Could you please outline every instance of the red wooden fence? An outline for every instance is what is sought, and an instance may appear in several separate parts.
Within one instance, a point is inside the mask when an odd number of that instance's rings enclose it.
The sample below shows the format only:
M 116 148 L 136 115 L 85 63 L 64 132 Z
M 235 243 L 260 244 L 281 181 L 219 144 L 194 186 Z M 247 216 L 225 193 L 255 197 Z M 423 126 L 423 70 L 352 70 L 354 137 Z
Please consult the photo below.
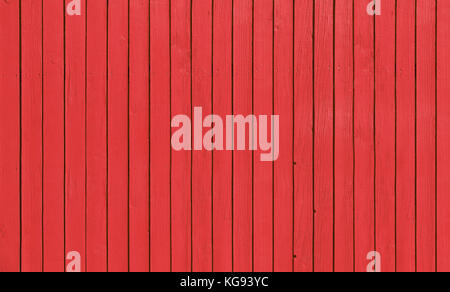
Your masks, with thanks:
M 450 0 L 382 0 L 381 15 L 369 16 L 366 10 L 369 0 L 81 0 L 81 15 L 68 15 L 65 10 L 71 0 L 0 0 L 0 271 L 65 271 L 69 251 L 81 254 L 81 271 L 365 271 L 373 258 L 366 257 L 373 250 L 381 255 L 381 271 L 450 271 Z M 203 107 L 203 114 L 280 115 L 280 157 L 274 162 L 259 161 L 260 151 L 176 151 L 171 148 L 171 118 L 182 113 L 192 118 L 194 107 Z

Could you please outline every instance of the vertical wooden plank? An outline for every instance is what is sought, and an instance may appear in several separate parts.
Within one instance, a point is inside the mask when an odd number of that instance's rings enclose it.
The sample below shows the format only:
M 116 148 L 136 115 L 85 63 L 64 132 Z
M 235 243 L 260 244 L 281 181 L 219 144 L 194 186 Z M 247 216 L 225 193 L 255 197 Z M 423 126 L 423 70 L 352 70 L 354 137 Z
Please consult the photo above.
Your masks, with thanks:
M 130 236 L 130 271 L 135 272 L 144 272 L 149 270 L 149 21 L 149 2 L 145 0 L 131 0 L 130 5 L 130 91 L 130 166 L 130 224 L 129 228 Z
M 315 271 L 333 271 L 333 260 L 334 254 L 333 249 L 334 239 L 333 235 L 334 213 L 334 190 L 333 185 L 334 181 L 333 160 L 333 138 L 334 114 L 333 107 L 334 103 L 333 82 L 333 14 L 331 10 L 333 6 L 333 1 L 316 1 L 315 20 L 315 50 L 314 54 L 315 58 L 315 110 L 315 143 L 314 147 L 315 151 L 315 180 L 314 184 L 315 194 L 314 202 L 315 222 L 315 232 L 314 236 L 315 252 L 314 257 Z
M 235 146 L 234 157 L 233 198 L 233 208 L 234 220 L 233 231 L 234 265 L 233 270 L 237 272 L 248 272 L 252 271 L 253 261 L 252 236 L 252 199 L 253 195 L 252 180 L 252 152 L 247 150 L 245 151 L 237 151 Z M 233 65 L 234 63 L 233 114 L 236 116 L 241 115 L 245 117 L 252 114 L 252 0 L 234 1 L 234 17 L 233 21 L 234 37 L 234 56 Z M 246 132 L 245 137 L 247 142 L 250 134 Z M 247 129 L 252 129 L 251 124 Z
M 279 130 L 279 155 L 274 163 L 274 221 L 274 270 L 278 272 L 283 272 L 292 271 L 293 265 L 293 163 L 293 91 L 293 11 L 294 7 L 292 1 L 275 0 L 274 13 L 275 17 L 274 46 L 274 109 L 275 115 L 280 115 L 280 122 L 279 129 L 274 128 L 274 132 Z
M 128 0 L 123 0 L 109 1 L 108 37 L 109 41 L 108 56 L 108 74 L 109 78 L 108 99 L 108 175 L 108 257 L 109 271 L 115 272 L 120 271 L 128 271 L 129 266 L 128 251 L 129 236 L 128 223 L 129 184 L 128 179 L 129 156 L 128 133 L 129 84 L 128 67 L 129 48 L 128 21 Z
M 214 272 L 221 272 L 232 271 L 232 155 L 231 151 L 214 151 L 213 156 L 213 268 Z M 213 21 L 213 25 L 214 29 L 213 34 L 213 85 L 213 113 L 223 118 L 232 112 L 232 27 L 233 24 L 232 17 L 233 0 L 214 0 Z
M 21 4 L 22 20 L 22 95 L 22 206 L 22 271 L 29 272 L 37 272 L 42 271 L 42 1 L 23 0 Z
M 355 144 L 355 240 L 355 270 L 358 272 L 366 272 L 368 262 L 366 259 L 368 253 L 375 250 L 374 201 L 374 32 L 374 18 L 367 15 L 366 11 L 367 1 L 363 0 L 355 0 L 354 31 L 355 29 L 354 52 L 355 71 L 354 75 L 355 97 L 354 102 L 355 110 L 354 123 L 355 130 L 354 134 Z
M 313 266 L 313 162 L 313 54 L 313 22 L 314 8 L 313 1 L 295 1 L 295 11 L 294 44 L 295 48 L 294 55 L 294 72 L 295 76 L 294 83 L 294 161 L 295 167 L 294 180 L 294 272 L 313 272 Z
M 438 147 L 438 199 L 438 211 L 437 225 L 438 231 L 437 235 L 438 243 L 437 249 L 438 272 L 446 272 L 450 271 L 450 217 L 449 213 L 450 203 L 450 199 L 448 195 L 450 191 L 450 181 L 448 178 L 450 171 L 450 156 L 448 150 L 450 147 L 450 134 L 448 130 L 450 123 L 450 101 L 448 97 L 450 96 L 450 63 L 450 27 L 449 23 L 450 17 L 450 1 L 437 0 L 437 31 L 438 35 L 437 44 L 437 66 L 438 71 L 437 80 L 438 85 L 437 90 L 438 98 L 437 103 L 438 113 L 437 111 L 438 125 L 437 139 Z
M 194 115 L 192 127 L 193 129 L 192 184 L 192 208 L 193 212 L 192 217 L 192 245 L 193 251 L 192 258 L 193 272 L 205 272 L 212 271 L 212 160 L 212 153 L 202 148 L 203 141 L 202 118 L 207 116 L 212 113 L 212 30 L 212 0 L 194 0 L 192 3 L 192 69 L 192 103 Z M 201 107 L 203 116 L 194 108 Z M 208 131 L 208 126 L 204 128 Z
M 273 139 L 269 133 L 272 133 L 271 121 L 271 117 L 273 113 L 273 10 L 273 0 L 254 1 L 254 93 L 254 113 L 257 118 L 263 115 L 267 116 L 268 128 L 268 138 Z M 269 161 L 261 161 L 261 155 L 268 153 L 259 148 L 254 154 L 254 249 L 254 272 L 270 272 L 273 268 L 273 173 L 273 163 Z
M 396 57 L 397 63 L 397 135 L 397 174 L 396 192 L 397 194 L 397 214 L 396 219 L 397 239 L 396 267 L 398 272 L 411 272 L 415 271 L 415 164 L 415 1 L 401 0 L 397 2 L 397 53 Z
M 180 272 L 190 272 L 192 267 L 191 260 L 192 244 L 191 234 L 191 151 L 178 151 L 172 150 L 172 170 L 171 174 L 172 188 L 172 255 L 172 263 L 173 271 Z M 191 43 L 190 35 L 191 33 L 191 1 L 187 0 L 172 1 L 171 14 L 172 27 L 171 38 L 171 57 L 172 63 L 171 75 L 172 94 L 171 99 L 172 117 L 182 114 L 191 117 Z M 172 132 L 178 131 L 178 128 L 174 128 Z
M 86 2 L 81 0 L 81 16 L 68 16 L 66 13 L 66 30 L 65 39 L 66 45 L 65 94 L 65 145 L 66 149 L 65 196 L 65 224 L 66 254 L 72 251 L 78 252 L 83 260 L 81 264 L 83 272 L 85 269 L 85 177 L 85 66 L 85 50 Z M 71 1 L 66 1 L 66 5 L 70 2 Z
M 376 227 L 376 248 L 382 257 L 382 272 L 395 272 L 395 266 L 395 164 L 395 59 L 395 0 L 388 0 L 383 2 L 382 15 L 376 18 L 375 39 L 376 55 L 375 66 L 376 94 L 375 109 L 376 125 L 375 123 L 376 135 L 375 137 L 377 150 L 376 163 Z
M 435 135 L 436 131 L 435 116 L 435 28 L 435 1 L 417 0 L 417 38 L 416 42 L 417 56 L 417 73 L 416 77 L 417 87 L 417 117 L 416 115 L 417 135 L 416 139 L 417 147 L 417 206 L 417 232 L 416 236 L 417 248 L 417 271 L 422 272 L 430 272 L 435 271 L 436 264 L 435 253 L 435 233 L 436 229 L 435 214 L 435 200 L 436 196 L 435 179 Z
M 171 218 L 170 181 L 170 154 L 171 150 L 170 141 L 171 130 L 170 125 L 171 114 L 170 109 L 170 28 L 169 14 L 170 10 L 169 1 L 161 0 L 150 0 L 150 118 L 150 209 L 150 271 L 170 271 L 171 267 Z
M 64 247 L 64 144 L 64 60 L 64 1 L 58 0 L 44 0 L 43 5 L 44 22 L 43 27 L 43 65 L 44 69 L 43 98 L 44 111 L 43 116 L 43 129 L 44 153 L 43 162 L 44 168 L 43 199 L 44 203 L 43 208 L 44 215 L 43 220 L 43 250 L 44 272 L 60 272 L 64 271 L 65 254 Z
M 335 108 L 335 222 L 335 271 L 340 272 L 349 272 L 353 271 L 353 252 L 354 248 L 353 225 L 353 153 L 353 41 L 353 1 L 343 0 L 337 0 L 335 5 Z
M 2 239 L 0 242 L 0 271 L 5 272 L 19 272 L 21 267 L 20 260 L 21 250 L 20 222 L 21 224 L 20 211 L 21 206 L 20 193 L 20 91 L 20 19 L 19 0 L 5 2 L 0 2 L 0 42 L 7 45 L 0 46 L 0 90 L 4 96 L 0 101 L 0 163 L 1 167 L 0 180 L 0 187 L 2 191 L 0 198 L 0 232 Z
M 107 272 L 107 197 L 107 138 L 106 134 L 107 118 L 107 95 L 107 79 L 107 1 L 87 1 L 87 51 L 86 55 L 87 61 L 87 90 L 86 94 L 87 104 L 87 139 L 86 143 L 87 165 L 86 211 L 87 215 L 86 233 L 87 239 L 86 243 L 87 267 L 87 272 Z

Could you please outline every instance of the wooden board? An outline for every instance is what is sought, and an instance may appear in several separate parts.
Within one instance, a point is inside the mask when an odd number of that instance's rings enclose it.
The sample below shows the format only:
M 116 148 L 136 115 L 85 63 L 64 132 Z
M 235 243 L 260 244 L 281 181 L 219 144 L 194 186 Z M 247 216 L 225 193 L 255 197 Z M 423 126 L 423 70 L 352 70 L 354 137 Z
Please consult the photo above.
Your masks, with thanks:
M 114 0 L 80 1 L 80 15 L 69 15 L 66 6 L 71 0 L 0 0 L 0 253 L 0 271 L 63 271 L 75 260 L 67 254 L 73 252 L 80 254 L 80 271 L 175 271 L 179 272 L 364 271 L 373 269 L 373 251 L 382 258 L 374 264 L 383 271 L 449 271 L 448 251 L 450 247 L 449 226 L 449 126 L 449 4 L 443 0 L 383 0 L 380 15 L 368 15 L 369 0 Z M 181 115 L 191 121 L 186 134 L 192 136 L 189 150 L 172 148 L 172 136 L 182 127 L 171 126 L 172 119 Z M 263 133 L 279 145 L 272 161 L 264 161 Z M 279 129 L 272 129 L 272 114 L 279 117 Z M 214 130 L 222 118 L 222 133 Z M 228 130 L 227 116 L 235 115 Z M 221 133 L 224 149 L 219 147 Z M 206 149 L 213 141 L 216 148 Z

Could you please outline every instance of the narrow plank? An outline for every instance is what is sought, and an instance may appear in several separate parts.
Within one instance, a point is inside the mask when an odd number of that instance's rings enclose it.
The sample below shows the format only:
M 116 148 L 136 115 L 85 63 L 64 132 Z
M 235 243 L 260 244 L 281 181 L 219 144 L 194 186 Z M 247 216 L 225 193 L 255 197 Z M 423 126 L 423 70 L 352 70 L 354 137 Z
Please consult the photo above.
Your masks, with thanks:
M 411 272 L 415 271 L 415 164 L 415 5 L 414 1 L 403 0 L 397 2 L 397 53 L 396 57 L 397 65 L 397 138 L 397 173 L 396 194 L 397 192 L 396 227 L 397 231 L 396 238 L 397 249 L 396 256 L 396 268 L 398 272 Z
M 194 135 L 193 137 L 192 172 L 192 247 L 193 251 L 192 258 L 193 272 L 212 272 L 212 267 L 212 166 L 212 152 L 204 149 L 201 145 L 203 141 L 202 120 L 201 115 L 196 116 L 194 109 L 194 118 L 192 126 Z M 212 0 L 192 1 L 192 4 L 192 107 L 202 107 L 203 117 L 209 116 L 212 112 L 212 45 Z
M 294 93 L 294 160 L 295 164 L 294 177 L 294 272 L 313 272 L 313 267 L 313 193 L 313 110 L 313 26 L 313 19 L 314 12 L 313 5 L 313 1 L 295 1 L 294 54 Z
M 65 15 L 66 28 L 65 37 L 66 48 L 65 91 L 65 143 L 66 155 L 65 159 L 66 163 L 65 180 L 65 225 L 66 255 L 70 252 L 75 251 L 80 254 L 82 259 L 81 266 L 81 271 L 85 271 L 85 260 L 86 256 L 85 249 L 85 143 L 85 45 L 86 36 L 85 34 L 86 18 L 86 1 L 81 1 L 81 16 L 71 16 Z M 70 2 L 71 1 L 66 1 L 66 5 Z
M 417 211 L 417 232 L 416 236 L 417 248 L 417 272 L 434 272 L 436 267 L 435 248 L 435 233 L 436 229 L 435 214 L 435 200 L 436 196 L 435 179 L 435 115 L 436 111 L 435 104 L 435 13 L 435 1 L 431 1 L 417 0 L 417 17 L 416 22 L 417 36 L 416 45 L 417 53 L 416 57 L 417 67 L 417 73 L 416 77 L 417 87 L 417 114 L 416 118 L 417 134 L 416 140 L 417 148 L 417 203 L 416 207 Z
M 86 144 L 87 162 L 86 215 L 86 237 L 87 272 L 107 272 L 107 150 L 107 138 L 106 134 L 107 120 L 107 82 L 106 78 L 107 74 L 107 1 L 87 1 L 87 50 L 86 54 L 87 62 L 87 90 L 86 94 L 87 104 L 87 139 Z
M 42 272 L 42 1 L 25 0 L 21 2 L 22 36 L 22 138 L 22 242 L 22 272 Z
M 43 187 L 43 213 L 43 259 L 45 272 L 63 272 L 65 268 L 64 231 L 64 160 L 64 81 L 64 2 L 59 0 L 45 0 L 43 4 L 44 21 L 43 26 L 43 59 L 44 75 L 43 92 L 44 96 L 43 101 L 44 108 L 43 117 L 44 146 L 43 169 L 44 180 Z
M 232 155 L 231 151 L 214 151 L 213 156 L 213 272 L 226 272 L 232 271 L 232 160 Z M 213 25 L 214 29 L 213 34 L 213 65 L 214 69 L 213 74 L 213 113 L 223 118 L 233 112 L 232 111 L 232 30 L 233 0 L 214 0 Z
M 129 232 L 128 228 L 129 212 L 129 183 L 128 179 L 129 171 L 129 147 L 128 143 L 129 133 L 128 121 L 129 115 L 128 111 L 129 105 L 129 92 L 128 59 L 129 55 L 128 14 L 128 0 L 123 0 L 109 2 L 108 37 L 108 120 L 108 232 L 108 270 L 112 272 L 128 271 L 129 265 Z
M 130 223 L 129 230 L 130 234 L 129 251 L 131 272 L 144 272 L 149 271 L 149 2 L 145 0 L 131 0 L 130 5 L 130 82 L 130 110 L 129 114 L 130 118 L 130 139 L 129 143 L 130 151 Z
M 170 141 L 171 130 L 170 125 L 171 114 L 170 109 L 170 22 L 169 15 L 170 10 L 169 1 L 159 0 L 150 0 L 150 118 L 150 231 L 150 271 L 170 271 L 171 267 L 171 219 L 170 182 L 170 154 L 171 150 Z
M 272 137 L 271 117 L 273 113 L 273 6 L 273 0 L 263 0 L 254 2 L 254 79 L 254 99 L 253 103 L 254 109 L 254 113 L 258 119 L 262 114 L 268 117 L 267 123 L 267 136 L 269 142 Z M 272 215 L 273 205 L 273 163 L 269 161 L 261 161 L 261 155 L 269 153 L 260 149 L 254 153 L 254 226 L 254 272 L 270 272 L 273 268 L 273 219 Z
M 333 5 L 333 1 L 324 1 L 316 2 L 315 9 L 315 50 L 314 54 L 315 58 L 315 65 L 314 69 L 315 81 L 314 87 L 315 91 L 315 143 L 314 147 L 315 153 L 315 172 L 314 185 L 315 195 L 314 200 L 315 224 L 314 245 L 315 243 L 314 266 L 314 271 L 328 272 L 333 271 L 333 265 L 334 253 L 333 249 L 334 239 L 333 235 L 334 217 L 334 192 L 333 185 L 334 181 L 333 160 L 333 137 L 334 114 L 333 107 L 334 103 L 333 88 L 333 13 L 329 12 Z
M 340 272 L 349 272 L 353 271 L 353 252 L 354 248 L 353 233 L 353 151 L 353 39 L 353 1 L 343 0 L 337 0 L 335 6 L 335 85 L 335 267 L 335 271 Z
M 376 131 L 376 145 L 377 149 L 376 164 L 376 227 L 376 249 L 382 256 L 382 272 L 394 272 L 396 267 L 395 240 L 395 202 L 396 198 L 395 191 L 395 118 L 395 62 L 396 58 L 395 53 L 395 0 L 388 0 L 383 2 L 382 13 L 381 17 L 376 17 L 376 22 L 375 43 L 376 49 L 375 54 L 376 58 L 375 62 L 376 94 L 375 109 L 376 123 L 375 127 Z
M 363 0 L 355 0 L 354 29 L 354 58 L 355 66 L 354 70 L 355 102 L 354 131 L 355 149 L 355 202 L 354 200 L 355 208 L 355 270 L 358 272 L 365 272 L 369 263 L 367 259 L 368 253 L 375 250 L 374 199 L 374 104 L 374 18 L 367 15 L 366 11 L 367 1 Z
M 238 272 L 251 272 L 253 268 L 252 228 L 252 199 L 253 195 L 252 180 L 252 151 L 238 151 L 235 146 L 234 156 L 233 189 L 233 216 L 234 220 L 233 225 L 233 271 Z M 233 62 L 234 66 L 233 70 L 234 78 L 233 82 L 234 86 L 233 91 L 233 114 L 236 116 L 241 115 L 245 117 L 252 114 L 252 0 L 234 1 L 233 38 L 233 52 L 234 57 Z M 246 130 L 245 140 L 248 141 L 249 134 Z M 247 128 L 251 129 L 251 125 Z M 249 149 L 247 145 L 245 149 Z
M 274 13 L 275 20 L 274 43 L 274 114 L 280 116 L 280 122 L 279 129 L 274 128 L 274 132 L 279 131 L 279 155 L 274 163 L 274 220 L 274 270 L 277 272 L 285 272 L 292 271 L 293 265 L 293 163 L 293 88 L 293 11 L 294 7 L 292 1 L 285 1 L 275 0 Z
M 172 245 L 172 261 L 173 271 L 180 272 L 190 272 L 192 268 L 191 259 L 192 246 L 191 233 L 192 229 L 191 224 L 191 151 L 178 151 L 172 150 L 172 170 L 171 174 L 172 188 L 172 236 L 173 240 Z M 191 2 L 187 0 L 180 1 L 172 1 L 171 14 L 172 28 L 171 37 L 172 49 L 171 47 L 172 73 L 171 80 L 172 90 L 171 103 L 172 117 L 182 114 L 191 117 L 191 43 L 190 35 L 191 33 Z M 178 130 L 178 128 L 173 128 L 172 132 Z
M 16 272 L 20 271 L 21 242 L 20 227 L 21 220 L 20 215 L 21 202 L 20 197 L 20 100 L 20 24 L 19 26 L 20 19 L 19 0 L 5 2 L 0 2 L 0 42 L 7 45 L 0 46 L 0 89 L 5 98 L 0 98 L 0 117 L 1 121 L 0 134 L 0 163 L 1 167 L 0 182 L 0 187 L 2 191 L 0 198 L 0 232 L 2 239 L 0 242 L 0 271 L 5 272 Z
M 448 195 L 450 191 L 450 181 L 447 179 L 450 172 L 450 155 L 447 153 L 450 148 L 450 137 L 448 127 L 450 124 L 450 101 L 448 97 L 450 96 L 450 85 L 448 81 L 450 78 L 450 56 L 449 52 L 450 42 L 450 27 L 449 23 L 450 15 L 450 1 L 437 0 L 437 31 L 438 35 L 437 43 L 438 47 L 437 62 L 437 81 L 438 85 L 437 90 L 438 98 L 437 103 L 438 113 L 437 111 L 438 125 L 437 139 L 438 147 L 438 173 L 438 202 L 437 235 L 438 242 L 437 244 L 438 264 L 437 268 L 439 272 L 450 272 L 450 229 L 450 216 L 448 211 L 450 207 L 450 199 Z

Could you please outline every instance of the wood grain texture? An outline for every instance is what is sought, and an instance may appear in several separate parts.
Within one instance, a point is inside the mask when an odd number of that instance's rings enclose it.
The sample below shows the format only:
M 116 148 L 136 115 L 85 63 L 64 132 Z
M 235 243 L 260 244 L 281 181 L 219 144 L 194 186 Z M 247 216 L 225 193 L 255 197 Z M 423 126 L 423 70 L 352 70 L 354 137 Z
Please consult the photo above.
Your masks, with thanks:
M 395 202 L 396 198 L 395 189 L 395 169 L 396 164 L 395 157 L 395 93 L 395 57 L 395 0 L 388 0 L 383 2 L 383 12 L 381 17 L 376 18 L 375 37 L 375 124 L 376 162 L 375 198 L 376 210 L 376 249 L 382 256 L 382 271 L 389 272 L 394 272 L 396 266 L 395 243 Z
M 415 103 L 415 3 L 412 1 L 397 1 L 397 38 L 396 45 L 397 49 L 396 58 L 397 65 L 396 76 L 396 146 L 397 155 L 396 158 L 396 232 L 396 269 L 400 272 L 410 272 L 415 271 L 416 262 L 415 257 L 416 244 L 415 239 L 416 222 L 415 217 L 415 113 L 416 106 Z
M 129 4 L 127 0 L 109 1 L 108 22 L 108 139 L 108 271 L 115 272 L 129 271 L 129 104 L 129 24 L 128 20 Z
M 353 84 L 353 71 L 354 67 L 353 52 L 353 1 L 342 0 L 336 1 L 335 22 L 335 59 L 334 66 L 335 74 L 334 78 L 335 86 L 335 149 L 334 147 L 335 163 L 334 167 L 335 175 L 335 248 L 334 246 L 335 258 L 334 269 L 338 272 L 353 272 L 354 254 L 353 228 L 354 224 L 353 208 L 354 204 L 354 188 L 353 149 L 354 145 L 353 140 L 353 109 L 354 105 Z
M 144 0 L 135 0 L 130 2 L 130 12 L 129 10 L 130 25 L 129 30 L 130 34 L 129 55 L 130 53 L 129 66 L 130 73 L 129 80 L 130 91 L 129 124 L 129 178 L 130 182 L 129 195 L 129 234 L 130 239 L 129 244 L 129 259 L 130 271 L 135 272 L 144 272 L 149 271 L 149 69 L 149 2 Z
M 417 196 L 416 207 L 417 215 L 416 219 L 417 229 L 416 240 L 417 248 L 416 252 L 417 262 L 417 271 L 422 272 L 433 272 L 436 268 L 436 260 L 435 256 L 436 244 L 436 223 L 435 219 L 436 205 L 436 171 L 435 167 L 436 125 L 436 102 L 435 49 L 435 1 L 429 1 L 417 0 L 416 13 L 416 51 L 416 102 L 417 106 L 416 111 L 416 156 L 417 170 L 416 177 Z
M 20 44 L 21 40 L 20 27 L 20 0 L 9 2 L 0 2 L 0 39 L 2 44 L 0 48 L 0 88 L 2 95 L 0 102 L 0 115 L 1 119 L 0 136 L 0 163 L 1 167 L 0 184 L 1 189 L 0 204 L 1 208 L 0 217 L 1 236 L 0 247 L 0 271 L 7 272 L 21 271 L 21 188 L 20 169 L 21 153 L 21 123 L 20 119 L 21 103 L 21 55 Z
M 66 255 L 72 251 L 78 252 L 83 260 L 81 264 L 81 271 L 85 271 L 86 267 L 85 255 L 86 247 L 85 212 L 86 210 L 85 193 L 86 173 L 85 175 L 86 159 L 85 141 L 86 135 L 85 118 L 86 78 L 85 65 L 86 17 L 71 17 L 67 15 L 65 17 L 65 249 Z M 82 13 L 85 15 L 86 2 L 82 0 L 83 6 Z M 66 0 L 66 5 L 70 2 Z
M 254 98 L 253 103 L 253 108 L 255 116 L 264 115 L 272 116 L 273 112 L 273 49 L 273 0 L 265 0 L 263 1 L 256 1 L 254 7 L 254 14 L 253 73 Z M 253 213 L 254 229 L 254 271 L 259 272 L 270 272 L 273 268 L 272 264 L 273 260 L 273 216 L 272 212 L 273 208 L 273 164 L 269 162 L 262 162 L 259 158 L 263 151 L 255 151 L 254 156 L 254 177 L 253 181 L 254 187 Z
M 251 272 L 253 268 L 253 229 L 252 222 L 253 214 L 252 210 L 253 194 L 252 152 L 248 151 L 239 151 L 235 148 L 233 155 L 233 271 L 238 272 Z M 253 96 L 252 89 L 252 20 L 253 4 L 251 0 L 243 0 L 241 1 L 234 1 L 233 22 L 233 95 L 232 114 L 247 116 L 253 112 L 252 101 Z M 248 126 L 245 136 L 245 140 L 248 141 L 252 126 Z M 237 131 L 233 130 L 235 145 L 237 140 Z
M 22 78 L 22 110 L 21 114 L 22 120 L 22 187 L 22 272 L 38 272 L 42 270 L 42 165 L 42 69 L 42 1 L 26 1 L 21 2 L 22 24 L 21 29 L 22 43 L 22 61 L 21 66 Z
M 107 73 L 107 1 L 87 1 L 87 48 L 86 57 L 87 63 L 86 112 L 86 126 L 86 173 L 87 177 L 86 194 L 86 263 L 88 272 L 103 272 L 107 270 L 107 167 Z
M 314 95 L 313 72 L 314 61 L 313 57 L 314 33 L 314 5 L 313 1 L 295 1 L 294 52 L 294 133 L 293 137 L 294 141 L 294 187 L 293 191 L 294 199 L 294 272 L 312 272 L 314 264 L 314 228 L 313 224 L 314 192 L 313 188 L 314 152 Z
M 171 37 L 170 12 L 171 7 L 169 1 L 151 0 L 150 5 L 150 141 L 152 141 L 150 145 L 150 272 L 171 271 L 172 240 L 171 229 L 171 165 L 170 154 L 171 150 L 170 141 L 171 130 L 170 125 L 171 116 L 170 107 L 171 93 L 170 56 L 171 52 L 170 41 Z
M 292 206 L 293 202 L 293 104 L 293 94 L 294 90 L 293 79 L 293 8 L 294 10 L 293 2 L 285 1 L 275 0 L 274 9 L 274 91 L 274 114 L 280 116 L 279 142 L 279 157 L 274 163 L 274 236 L 274 271 L 279 272 L 291 272 L 293 268 L 293 210 Z
M 449 230 L 449 216 L 447 211 L 450 206 L 450 202 L 447 195 L 450 189 L 448 174 L 450 172 L 449 165 L 450 157 L 447 150 L 450 145 L 450 137 L 447 128 L 450 123 L 450 106 L 448 96 L 450 96 L 450 85 L 448 81 L 450 77 L 450 59 L 449 50 L 445 49 L 449 46 L 450 36 L 450 28 L 448 25 L 448 20 L 450 16 L 450 3 L 446 1 L 437 1 L 437 48 L 437 123 L 437 152 L 438 150 L 437 171 L 438 178 L 437 193 L 437 240 L 437 270 L 440 272 L 450 271 L 449 252 L 450 245 Z
M 172 259 L 173 271 L 187 272 L 192 270 L 192 211 L 191 206 L 192 202 L 191 185 L 191 153 L 186 151 L 176 151 L 172 150 L 171 181 L 172 231 L 172 236 L 173 240 L 172 251 L 173 255 Z M 171 28 L 171 73 L 171 108 L 173 115 L 183 114 L 191 118 L 191 49 L 190 36 L 191 14 L 191 6 L 189 1 L 173 1 L 171 9 L 171 19 L 172 23 Z M 173 131 L 178 130 L 174 127 Z
M 232 152 L 214 151 L 213 156 L 213 233 L 213 272 L 224 272 L 232 270 L 233 258 L 233 231 L 232 190 Z M 213 113 L 222 117 L 232 112 L 232 65 L 233 5 L 233 0 L 215 0 L 213 12 L 213 85 Z
M 196 119 L 194 116 L 192 126 L 194 133 L 193 139 L 192 168 L 192 246 L 193 253 L 192 258 L 193 272 L 211 272 L 213 264 L 212 253 L 212 158 L 212 152 L 204 150 L 197 150 L 195 141 L 197 134 L 203 143 L 203 136 L 208 128 L 207 126 L 203 131 L 202 123 L 202 119 L 207 116 L 212 114 L 212 53 L 212 11 L 213 7 L 212 0 L 192 1 L 192 107 L 202 107 L 202 118 L 197 122 L 198 128 L 196 128 Z
M 366 9 L 367 1 L 355 0 L 354 33 L 354 91 L 355 96 L 354 109 L 355 177 L 355 192 L 354 196 L 355 222 L 355 271 L 360 272 L 365 272 L 367 264 L 366 256 L 370 252 L 375 250 L 375 199 L 374 197 L 375 175 L 374 102 L 375 82 L 374 75 L 374 57 L 374 19 L 360 12 Z
M 0 0 L 0 271 L 64 271 L 71 260 L 65 258 L 70 251 L 79 252 L 81 271 L 269 272 L 352 271 L 363 272 L 371 268 L 370 252 L 380 252 L 380 271 L 449 271 L 449 159 L 449 40 L 450 5 L 445 0 L 382 0 L 381 15 L 367 15 L 368 0 L 81 0 L 80 15 L 68 15 L 66 7 L 70 0 Z M 233 125 L 233 142 L 223 138 L 224 145 L 234 142 L 234 150 L 203 148 L 203 136 L 214 126 L 202 122 L 211 113 L 225 122 L 228 115 L 257 117 L 246 124 L 245 150 L 237 150 L 238 126 Z M 261 115 L 279 115 L 279 155 L 275 161 L 261 161 L 262 145 L 252 145 L 252 138 L 260 137 Z M 171 135 L 180 129 L 171 126 L 171 119 L 180 114 L 191 119 L 194 150 L 177 151 L 171 147 Z M 276 137 L 268 123 L 268 139 Z
M 55 272 L 61 272 L 65 270 L 65 237 L 64 196 L 65 192 L 64 177 L 65 158 L 64 143 L 65 124 L 64 119 L 64 93 L 65 89 L 64 72 L 64 13 L 64 2 L 59 0 L 43 1 L 43 71 L 43 143 L 43 174 L 44 178 L 43 185 L 43 253 L 44 271 Z
M 334 248 L 334 171 L 333 169 L 334 159 L 333 149 L 334 143 L 334 116 L 333 65 L 334 61 L 333 48 L 333 30 L 334 18 L 332 14 L 328 12 L 328 8 L 333 7 L 333 1 L 327 1 L 316 1 L 315 10 L 315 46 L 314 57 L 315 61 L 314 74 L 314 96 L 315 100 L 314 107 L 314 130 L 315 134 L 314 147 L 315 156 L 314 167 L 315 172 L 314 181 L 314 248 L 315 252 L 314 257 L 314 271 L 323 272 L 333 272 Z

